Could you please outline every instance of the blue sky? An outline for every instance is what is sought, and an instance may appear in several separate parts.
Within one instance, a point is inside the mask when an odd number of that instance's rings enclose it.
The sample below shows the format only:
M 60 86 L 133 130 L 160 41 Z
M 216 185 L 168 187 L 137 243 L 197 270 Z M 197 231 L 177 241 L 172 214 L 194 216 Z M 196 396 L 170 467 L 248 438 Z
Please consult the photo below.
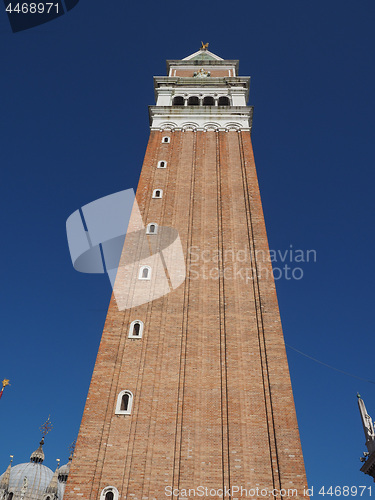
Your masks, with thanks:
M 183 58 L 199 49 L 201 39 L 210 42 L 210 50 L 224 58 L 240 60 L 240 75 L 251 75 L 250 104 L 254 105 L 253 141 L 270 247 L 282 251 L 289 249 L 316 249 L 317 261 L 303 264 L 303 280 L 277 280 L 277 287 L 285 338 L 290 345 L 326 363 L 366 379 L 373 379 L 374 334 L 374 159 L 375 3 L 368 1 L 269 1 L 240 0 L 236 2 L 143 2 L 80 0 L 79 5 L 61 18 L 34 29 L 13 34 L 4 11 L 0 12 L 1 108 L 0 133 L 2 259 L 2 357 L 0 379 L 9 378 L 11 383 L 0 402 L 1 447 L 0 470 L 5 470 L 11 453 L 16 463 L 27 461 L 40 440 L 39 426 L 50 416 L 55 426 L 45 441 L 46 465 L 55 468 L 55 458 L 68 461 L 68 446 L 77 434 L 111 291 L 106 275 L 85 275 L 73 271 L 66 241 L 65 220 L 80 206 L 123 189 L 136 187 L 148 138 L 148 105 L 154 103 L 152 75 L 165 75 L 165 60 Z M 288 349 L 288 355 L 309 485 L 317 489 L 324 485 L 373 485 L 372 480 L 359 471 L 364 439 L 356 401 L 357 390 L 363 395 L 368 411 L 375 418 L 375 385 L 335 372 Z

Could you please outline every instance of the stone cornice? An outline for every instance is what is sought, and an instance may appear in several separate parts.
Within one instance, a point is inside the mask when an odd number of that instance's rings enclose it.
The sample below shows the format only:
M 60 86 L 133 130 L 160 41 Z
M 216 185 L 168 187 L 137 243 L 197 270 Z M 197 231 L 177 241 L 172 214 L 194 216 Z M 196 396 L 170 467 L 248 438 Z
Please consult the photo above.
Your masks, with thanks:
M 157 130 L 170 129 L 179 129 L 206 130 L 210 129 L 219 130 L 251 130 L 252 124 L 253 106 L 243 106 L 239 107 L 231 106 L 226 107 L 210 106 L 206 106 L 202 107 L 194 106 L 174 107 L 170 106 L 149 106 L 150 127 Z
M 167 60 L 167 74 L 169 74 L 170 68 L 172 66 L 180 67 L 199 66 L 218 66 L 216 67 L 226 66 L 235 67 L 236 73 L 238 75 L 239 64 L 239 60 Z
M 250 77 L 242 76 L 244 77 L 209 77 L 205 78 L 191 77 L 180 77 L 154 76 L 154 87 L 156 88 L 162 86 L 174 86 L 197 87 L 211 86 L 218 87 L 232 87 L 241 86 L 249 89 L 250 83 Z

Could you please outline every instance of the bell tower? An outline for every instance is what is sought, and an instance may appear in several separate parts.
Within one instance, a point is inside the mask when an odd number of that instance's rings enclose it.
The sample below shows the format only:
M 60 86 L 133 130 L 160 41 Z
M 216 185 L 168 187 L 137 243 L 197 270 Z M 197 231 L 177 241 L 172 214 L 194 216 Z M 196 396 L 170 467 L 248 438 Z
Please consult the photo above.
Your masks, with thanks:
M 247 106 L 250 77 L 238 77 L 238 60 L 224 60 L 212 53 L 203 44 L 200 50 L 184 59 L 167 61 L 167 76 L 154 77 L 156 105 L 149 108 L 150 135 L 136 196 L 144 230 L 142 238 L 151 245 L 163 226 L 178 232 L 183 257 L 182 263 L 174 258 L 162 259 L 165 273 L 171 286 L 153 296 L 150 290 L 157 290 L 160 274 L 139 250 L 138 259 L 133 259 L 132 272 L 122 272 L 132 227 L 139 227 L 136 212 L 132 215 L 116 280 L 116 289 L 134 290 L 137 302 L 120 304 L 117 293 L 112 296 L 87 399 L 64 498 L 68 500 L 114 500 L 121 499 L 144 500 L 198 496 L 214 498 L 259 498 L 265 494 L 274 498 L 303 498 L 307 485 L 286 355 L 251 142 L 252 107 Z M 173 287 L 173 277 L 176 271 L 187 275 Z M 133 252 L 142 247 L 132 241 Z

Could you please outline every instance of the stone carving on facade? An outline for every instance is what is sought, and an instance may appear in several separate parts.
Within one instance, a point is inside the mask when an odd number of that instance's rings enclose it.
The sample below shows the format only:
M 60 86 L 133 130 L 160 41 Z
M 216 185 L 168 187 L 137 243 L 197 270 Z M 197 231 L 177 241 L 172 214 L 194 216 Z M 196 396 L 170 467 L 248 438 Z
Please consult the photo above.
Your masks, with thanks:
M 177 127 L 177 123 L 171 122 L 164 122 L 159 125 L 159 130 L 161 131 L 168 130 L 172 131 Z
M 220 131 L 218 130 L 229 131 L 235 131 L 239 132 L 243 130 L 249 130 L 249 128 L 245 127 L 244 128 L 244 124 L 233 122 L 222 122 L 224 123 L 216 122 L 204 122 L 200 124 L 193 122 L 182 122 L 179 126 L 175 123 L 163 123 L 156 129 L 162 131 L 173 131 L 177 130 L 188 131 L 186 130 L 195 131 L 201 130 L 204 131 L 213 130 Z
M 27 477 L 25 477 L 24 476 L 23 483 L 20 494 L 20 500 L 22 500 L 24 499 L 27 492 L 28 484 Z
M 198 77 L 203 78 L 210 77 L 211 75 L 209 71 L 204 70 L 204 68 L 201 68 L 199 71 L 194 73 L 194 77 Z
M 204 129 L 205 131 L 209 130 L 213 130 L 215 131 L 219 130 L 220 126 L 220 124 L 219 123 L 215 123 L 209 122 L 204 124 Z
M 181 129 L 184 131 L 191 130 L 191 131 L 195 131 L 198 127 L 199 126 L 198 123 L 192 122 L 186 122 L 181 125 Z

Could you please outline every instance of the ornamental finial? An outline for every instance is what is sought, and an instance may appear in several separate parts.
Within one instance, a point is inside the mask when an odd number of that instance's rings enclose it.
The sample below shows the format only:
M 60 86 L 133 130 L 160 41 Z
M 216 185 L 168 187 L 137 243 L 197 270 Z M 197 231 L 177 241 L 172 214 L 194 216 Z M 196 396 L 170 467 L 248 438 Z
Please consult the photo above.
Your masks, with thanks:
M 209 43 L 204 44 L 203 40 L 202 42 L 201 40 L 201 46 L 200 50 L 207 50 L 207 49 L 209 45 Z
M 13 461 L 13 455 L 10 455 L 11 460 L 5 472 L 2 476 L 0 483 L 0 489 L 5 490 L 3 489 L 7 490 L 9 487 L 10 476 L 11 470 L 11 465 Z
M 44 454 L 43 449 L 44 441 L 45 437 L 48 433 L 53 427 L 52 423 L 50 421 L 50 416 L 49 416 L 46 422 L 40 427 L 40 431 L 42 432 L 42 438 L 39 444 L 39 445 L 38 449 L 33 452 L 30 458 L 30 461 L 36 463 L 41 463 L 43 462 L 45 457 Z
M 50 414 L 47 420 L 40 428 L 40 430 L 42 433 L 43 438 L 52 430 L 53 426 L 50 420 Z
M 69 448 L 70 452 L 70 455 L 69 460 L 72 460 L 75 449 L 76 443 L 76 439 L 70 444 Z
M 0 391 L 0 398 L 2 397 L 4 390 L 5 387 L 9 385 L 9 380 L 8 379 L 4 379 L 2 382 L 2 387 Z
M 2 386 L 3 388 L 11 384 L 8 382 L 10 382 L 9 379 L 4 379 L 2 382 Z

